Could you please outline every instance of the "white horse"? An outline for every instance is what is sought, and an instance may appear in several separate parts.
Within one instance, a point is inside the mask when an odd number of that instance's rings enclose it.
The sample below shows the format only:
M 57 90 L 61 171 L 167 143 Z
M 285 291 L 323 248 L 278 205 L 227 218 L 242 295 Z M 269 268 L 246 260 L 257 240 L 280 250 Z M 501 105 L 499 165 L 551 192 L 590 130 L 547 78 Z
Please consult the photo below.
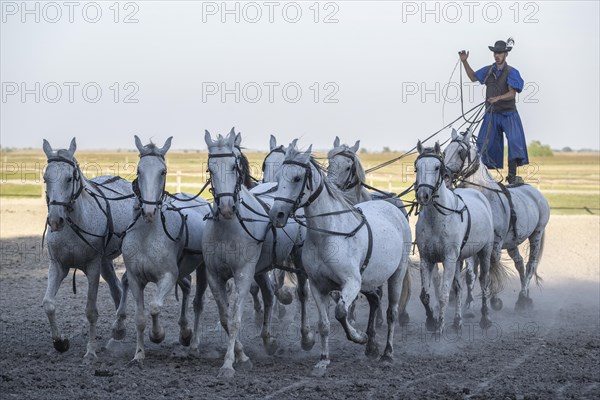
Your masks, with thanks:
M 201 198 L 193 199 L 191 195 L 178 193 L 173 196 L 166 196 L 165 189 L 167 171 L 165 155 L 170 147 L 172 137 L 168 138 L 161 149 L 153 143 L 144 146 L 136 135 L 135 142 L 140 158 L 137 169 L 137 176 L 133 185 L 137 199 L 136 214 L 127 231 L 123 243 L 122 251 L 127 273 L 127 281 L 124 281 L 124 290 L 130 287 L 136 306 L 136 320 L 137 340 L 136 351 L 132 362 L 142 368 L 145 357 L 144 342 L 144 333 L 146 322 L 144 307 L 144 289 L 149 282 L 156 283 L 158 289 L 154 299 L 150 304 L 150 314 L 152 318 L 152 328 L 148 335 L 153 343 L 161 343 L 165 337 L 165 331 L 159 321 L 160 312 L 166 297 L 178 283 L 182 290 L 182 303 L 179 321 L 180 331 L 179 342 L 187 347 L 191 341 L 196 349 L 198 345 L 199 318 L 203 307 L 203 295 L 207 285 L 205 269 L 201 252 L 203 230 L 205 223 L 203 218 L 209 209 L 209 204 Z M 190 288 L 189 280 L 184 279 L 196 270 L 196 293 L 194 303 L 194 338 L 188 325 L 187 310 Z M 126 312 L 126 295 L 124 295 L 118 310 L 113 329 L 113 339 L 120 339 L 124 336 Z
M 113 267 L 112 260 L 120 255 L 121 236 L 132 219 L 133 205 L 133 195 L 130 183 L 118 177 L 102 176 L 89 180 L 84 177 L 75 158 L 76 142 L 73 137 L 69 149 L 53 150 L 48 141 L 44 140 L 43 149 L 49 162 L 44 173 L 48 209 L 47 224 L 50 228 L 47 238 L 48 249 L 50 258 L 48 276 L 48 286 L 43 301 L 43 306 L 49 320 L 55 349 L 61 352 L 67 351 L 69 347 L 69 340 L 61 335 L 57 325 L 55 299 L 58 289 L 71 268 L 83 270 L 88 279 L 88 292 L 86 314 L 89 324 L 89 330 L 86 359 L 96 359 L 96 325 L 98 314 L 96 302 L 100 275 L 107 282 L 116 308 L 121 298 L 121 288 Z
M 415 162 L 416 178 L 415 186 L 416 198 L 422 208 L 416 226 L 416 241 L 419 248 L 422 289 L 420 297 L 426 311 L 426 325 L 429 330 L 441 333 L 444 328 L 444 317 L 453 280 L 455 281 L 456 299 L 456 311 L 453 326 L 458 329 L 462 324 L 461 291 L 461 277 L 460 273 L 461 261 L 476 255 L 481 266 L 480 282 L 482 290 L 482 302 L 480 326 L 484 329 L 490 326 L 487 303 L 490 283 L 488 276 L 491 269 L 505 268 L 500 262 L 490 263 L 494 242 L 492 213 L 488 200 L 479 192 L 472 189 L 457 189 L 453 191 L 447 188 L 444 182 L 445 174 L 445 166 L 438 142 L 433 148 L 424 148 L 419 140 L 417 146 L 418 156 Z M 439 261 L 444 265 L 439 300 L 439 317 L 435 321 L 430 301 L 430 290 L 432 270 Z M 491 277 L 498 279 L 506 274 L 492 273 Z M 493 282 L 496 287 L 502 282 Z
M 216 302 L 222 326 L 228 334 L 229 342 L 223 365 L 219 373 L 220 377 L 230 378 L 234 376 L 234 361 L 240 366 L 251 367 L 251 361 L 244 351 L 238 336 L 241 325 L 244 302 L 253 279 L 259 284 L 263 298 L 265 313 L 261 335 L 267 353 L 273 355 L 277 348 L 277 343 L 271 336 L 269 329 L 274 298 L 273 289 L 269 283 L 266 271 L 275 264 L 288 258 L 293 247 L 298 228 L 297 224 L 292 224 L 288 227 L 274 232 L 266 214 L 268 209 L 267 204 L 251 193 L 241 184 L 244 177 L 240 168 L 240 155 L 235 146 L 236 136 L 233 128 L 226 138 L 219 136 L 216 140 L 212 140 L 210 133 L 206 130 L 205 141 L 208 147 L 208 165 L 214 199 L 212 217 L 207 221 L 202 247 L 208 274 L 208 282 Z M 232 277 L 235 284 L 229 302 L 226 287 L 226 281 Z M 310 336 L 305 338 L 303 329 L 303 340 L 310 341 Z M 231 316 L 229 310 L 231 304 Z
M 471 146 L 471 133 L 459 134 L 453 129 L 452 139 L 444 151 L 447 172 L 454 178 L 459 178 L 465 187 L 470 187 L 479 191 L 487 198 L 493 211 L 494 231 L 497 241 L 496 245 L 492 254 L 492 259 L 499 259 L 501 255 L 501 249 L 507 249 L 509 255 L 512 259 L 519 274 L 521 283 L 521 289 L 515 308 L 519 310 L 532 307 L 533 302 L 529 296 L 529 286 L 532 278 L 540 279 L 537 273 L 538 266 L 543 252 L 544 234 L 550 215 L 549 204 L 543 195 L 535 188 L 526 184 L 506 187 L 495 181 L 483 164 L 475 146 Z M 519 253 L 518 245 L 529 239 L 529 259 L 525 268 L 523 258 Z M 501 302 L 498 298 L 499 303 L 493 308 L 501 308 Z M 469 271 L 474 268 L 469 262 Z M 473 285 L 468 285 L 470 293 Z
M 287 149 L 282 173 L 278 177 L 278 188 L 273 206 L 269 214 L 275 226 L 282 227 L 288 223 L 288 217 L 294 214 L 298 208 L 304 207 L 304 216 L 308 230 L 302 252 L 305 269 L 310 279 L 312 291 L 319 313 L 319 329 L 321 337 L 321 358 L 313 370 L 313 375 L 322 376 L 330 362 L 328 337 L 330 329 L 328 314 L 329 295 L 333 290 L 337 303 L 335 315 L 343 327 L 349 340 L 361 344 L 367 344 L 366 353 L 369 357 L 377 357 L 379 353 L 375 337 L 375 315 L 381 299 L 376 291 L 383 283 L 388 282 L 389 303 L 387 313 L 388 333 L 385 351 L 381 359 L 385 361 L 392 359 L 394 330 L 397 320 L 403 279 L 407 269 L 411 237 L 408 221 L 397 208 L 386 202 L 363 202 L 354 207 L 347 202 L 337 188 L 328 182 L 321 168 L 311 156 L 311 149 L 300 153 L 293 142 Z M 348 308 L 361 291 L 371 303 L 367 334 L 356 330 L 347 320 Z M 296 215 L 298 221 L 303 220 Z
M 392 193 L 373 193 L 368 191 L 364 185 L 366 184 L 366 175 L 361 162 L 357 154 L 360 144 L 359 140 L 352 146 L 340 143 L 340 139 L 336 136 L 333 145 L 334 147 L 328 153 L 328 164 L 327 175 L 328 179 L 340 189 L 348 202 L 353 205 L 366 201 L 375 200 L 385 200 L 400 208 L 400 209 L 408 220 L 408 215 L 402 200 L 397 197 Z M 410 298 L 411 290 L 410 274 L 407 273 L 403 281 L 403 287 L 400 308 L 399 323 L 403 326 L 407 325 L 409 321 L 409 316 L 405 309 Z M 383 322 L 381 307 L 377 316 L 377 327 L 381 326 Z M 354 320 L 354 302 L 350 312 L 350 320 Z

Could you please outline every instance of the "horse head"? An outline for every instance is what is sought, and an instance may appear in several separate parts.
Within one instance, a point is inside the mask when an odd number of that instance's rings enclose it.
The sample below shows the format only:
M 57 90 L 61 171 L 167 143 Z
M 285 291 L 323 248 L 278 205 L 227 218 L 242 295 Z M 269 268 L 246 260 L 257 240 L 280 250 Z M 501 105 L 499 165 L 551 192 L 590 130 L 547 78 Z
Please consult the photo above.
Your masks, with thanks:
M 145 221 L 148 223 L 152 223 L 157 210 L 162 203 L 163 198 L 165 191 L 167 168 L 166 167 L 165 156 L 171 145 L 172 136 L 168 138 L 161 149 L 152 142 L 144 146 L 138 136 L 135 136 L 135 144 L 139 151 L 139 161 L 137 171 L 137 176 L 133 184 L 134 188 L 134 192 L 138 198 L 140 208 Z
M 419 155 L 415 161 L 416 180 L 415 185 L 416 198 L 419 204 L 424 205 L 428 205 L 437 191 L 438 191 L 444 180 L 445 172 L 444 162 L 439 143 L 437 141 L 433 148 L 424 148 L 419 140 L 417 147 Z
M 328 180 L 342 190 L 347 190 L 356 186 L 365 180 L 365 174 L 359 159 L 356 154 L 359 148 L 360 143 L 359 139 L 352 147 L 344 144 L 340 144 L 340 139 L 336 136 L 333 149 L 328 152 L 328 165 L 327 174 Z
M 226 137 L 219 135 L 216 140 L 213 140 L 209 132 L 205 130 L 205 139 L 208 149 L 208 171 L 210 175 L 212 188 L 211 189 L 216 205 L 215 217 L 220 214 L 226 219 L 230 219 L 234 216 L 238 199 L 238 195 L 244 180 L 244 173 L 242 169 L 242 157 L 239 147 L 241 140 L 241 133 L 236 134 L 233 127 Z
M 49 142 L 45 138 L 43 141 L 43 150 L 46 154 L 48 163 L 43 176 L 46 188 L 46 200 L 48 208 L 47 222 L 52 232 L 61 231 L 64 227 L 69 212 L 73 210 L 75 200 L 79 197 L 83 188 L 82 176 L 74 154 L 76 150 L 76 143 L 75 138 L 73 138 L 68 149 L 53 150 Z
M 299 151 L 296 146 L 296 139 L 287 148 L 281 171 L 277 178 L 278 188 L 275 194 L 274 203 L 269 213 L 269 217 L 276 227 L 284 227 L 287 223 L 289 216 L 298 208 L 308 205 L 313 191 L 313 180 L 312 174 L 313 168 L 311 155 L 312 145 L 304 152 Z
M 278 145 L 275 137 L 272 134 L 270 137 L 270 150 L 264 160 L 262 165 L 263 177 L 263 183 L 275 182 L 280 171 L 281 171 L 281 167 L 285 157 L 286 148 L 282 145 Z
M 459 133 L 454 129 L 452 129 L 451 137 L 451 141 L 443 152 L 447 175 L 452 180 L 456 179 L 459 175 L 463 175 L 470 166 L 478 159 L 475 147 L 471 146 L 471 139 L 472 135 L 470 130 L 468 130 L 464 133 Z

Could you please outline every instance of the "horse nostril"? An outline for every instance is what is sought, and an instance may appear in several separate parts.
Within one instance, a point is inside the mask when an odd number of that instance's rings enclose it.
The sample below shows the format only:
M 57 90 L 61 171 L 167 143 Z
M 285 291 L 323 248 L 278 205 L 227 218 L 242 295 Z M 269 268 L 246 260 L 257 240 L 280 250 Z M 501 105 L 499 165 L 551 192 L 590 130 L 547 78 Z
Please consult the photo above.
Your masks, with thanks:
M 60 225 L 63 225 L 64 223 L 64 218 L 62 217 L 60 217 L 58 221 L 59 226 Z
M 281 220 L 284 219 L 284 213 L 282 212 L 278 212 L 277 217 L 277 219 Z

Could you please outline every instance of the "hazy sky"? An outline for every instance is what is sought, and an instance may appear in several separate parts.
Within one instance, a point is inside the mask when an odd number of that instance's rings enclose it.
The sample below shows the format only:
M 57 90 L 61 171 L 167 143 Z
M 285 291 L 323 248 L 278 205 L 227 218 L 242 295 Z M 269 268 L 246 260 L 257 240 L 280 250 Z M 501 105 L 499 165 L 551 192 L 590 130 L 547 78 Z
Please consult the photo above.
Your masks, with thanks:
M 449 82 L 460 49 L 470 50 L 470 62 L 475 70 L 494 61 L 488 46 L 512 36 L 516 44 L 507 61 L 520 71 L 527 84 L 517 103 L 528 141 L 539 140 L 556 148 L 599 148 L 599 69 L 599 1 L 478 2 L 314 1 L 203 2 L 181 1 L 91 2 L 41 2 L 1 1 L 1 145 L 9 147 L 40 147 L 44 137 L 56 147 L 67 147 L 71 137 L 76 136 L 80 149 L 134 148 L 133 134 L 160 142 L 173 135 L 173 148 L 205 149 L 204 130 L 225 134 L 234 126 L 242 133 L 244 147 L 266 150 L 270 133 L 285 143 L 298 136 L 303 146 L 330 147 L 336 135 L 349 144 L 360 138 L 362 147 L 378 151 L 384 146 L 405 150 L 460 115 L 458 68 Z M 483 100 L 483 86 L 465 83 L 465 110 Z

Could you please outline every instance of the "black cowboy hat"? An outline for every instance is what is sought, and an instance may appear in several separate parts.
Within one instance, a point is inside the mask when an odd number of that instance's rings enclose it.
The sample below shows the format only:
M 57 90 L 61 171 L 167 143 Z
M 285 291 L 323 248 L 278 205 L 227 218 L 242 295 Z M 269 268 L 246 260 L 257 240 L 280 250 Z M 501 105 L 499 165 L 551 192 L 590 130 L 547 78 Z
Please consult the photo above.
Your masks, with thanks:
M 505 41 L 499 40 L 500 41 L 496 41 L 494 46 L 488 46 L 488 48 L 492 51 L 496 53 L 509 52 L 512 50 L 512 46 L 507 46 L 507 44 Z M 512 42 L 509 38 L 509 43 L 512 44 Z

